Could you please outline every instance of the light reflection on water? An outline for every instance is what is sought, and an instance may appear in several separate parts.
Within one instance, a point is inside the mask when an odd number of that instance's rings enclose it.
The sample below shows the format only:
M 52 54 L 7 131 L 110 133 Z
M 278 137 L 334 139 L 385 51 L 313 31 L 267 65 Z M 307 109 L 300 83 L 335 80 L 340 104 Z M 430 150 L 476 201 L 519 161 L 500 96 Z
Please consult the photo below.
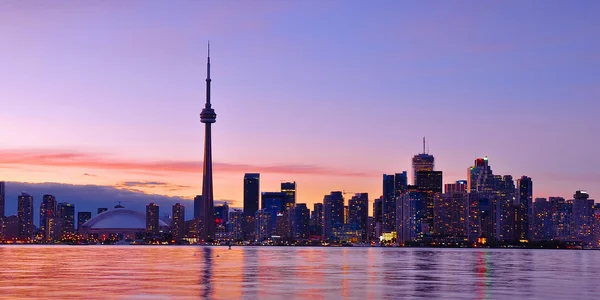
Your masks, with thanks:
M 414 298 L 447 299 L 598 299 L 600 292 L 600 251 L 529 250 L 507 249 L 500 250 L 466 249 L 354 248 L 268 247 L 234 247 L 230 250 L 224 247 L 164 246 L 44 246 L 12 245 L 0 247 L 0 298 L 55 299 L 302 299 L 406 299 Z

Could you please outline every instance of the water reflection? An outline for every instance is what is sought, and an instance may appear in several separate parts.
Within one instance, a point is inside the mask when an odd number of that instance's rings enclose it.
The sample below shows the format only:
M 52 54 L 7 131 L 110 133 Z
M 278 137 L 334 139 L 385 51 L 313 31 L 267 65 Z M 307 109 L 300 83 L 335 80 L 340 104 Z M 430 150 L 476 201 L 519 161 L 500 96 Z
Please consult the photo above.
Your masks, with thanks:
M 377 248 L 242 247 L 233 247 L 230 251 L 226 247 L 58 246 L 0 246 L 0 298 L 13 299 L 265 299 L 402 299 L 413 298 L 446 299 L 595 299 L 600 290 L 598 286 L 600 251 L 443 249 Z

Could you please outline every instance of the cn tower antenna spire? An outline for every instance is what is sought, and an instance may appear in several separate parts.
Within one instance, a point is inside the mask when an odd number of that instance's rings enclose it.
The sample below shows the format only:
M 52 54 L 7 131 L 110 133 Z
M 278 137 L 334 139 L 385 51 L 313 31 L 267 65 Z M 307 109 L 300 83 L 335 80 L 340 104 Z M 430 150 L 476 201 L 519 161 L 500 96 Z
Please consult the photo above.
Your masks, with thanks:
M 423 154 L 426 154 L 426 149 L 425 148 L 426 142 L 425 141 L 425 137 L 423 137 Z

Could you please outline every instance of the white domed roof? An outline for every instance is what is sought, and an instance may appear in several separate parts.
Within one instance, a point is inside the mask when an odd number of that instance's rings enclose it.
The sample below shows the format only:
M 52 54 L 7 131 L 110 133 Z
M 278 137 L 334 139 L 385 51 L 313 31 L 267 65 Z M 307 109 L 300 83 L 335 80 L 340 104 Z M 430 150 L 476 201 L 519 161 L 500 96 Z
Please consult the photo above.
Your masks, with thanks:
M 146 229 L 146 218 L 145 214 L 128 209 L 121 208 L 117 208 L 112 210 L 106 211 L 99 214 L 95 217 L 81 225 L 91 229 Z M 159 227 L 168 226 L 168 225 L 159 219 Z

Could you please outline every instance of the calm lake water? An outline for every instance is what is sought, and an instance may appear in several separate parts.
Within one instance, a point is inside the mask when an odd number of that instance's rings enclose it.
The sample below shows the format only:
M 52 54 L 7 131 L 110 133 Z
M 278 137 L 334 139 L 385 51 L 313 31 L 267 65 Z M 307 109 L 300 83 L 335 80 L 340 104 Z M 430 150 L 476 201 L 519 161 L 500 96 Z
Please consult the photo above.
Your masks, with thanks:
M 405 299 L 416 298 L 439 299 L 600 299 L 600 251 L 531 250 L 503 249 L 482 250 L 478 249 L 336 248 L 282 247 L 233 247 L 232 251 L 224 247 L 160 246 L 0 246 L 0 299 L 226 299 Z

